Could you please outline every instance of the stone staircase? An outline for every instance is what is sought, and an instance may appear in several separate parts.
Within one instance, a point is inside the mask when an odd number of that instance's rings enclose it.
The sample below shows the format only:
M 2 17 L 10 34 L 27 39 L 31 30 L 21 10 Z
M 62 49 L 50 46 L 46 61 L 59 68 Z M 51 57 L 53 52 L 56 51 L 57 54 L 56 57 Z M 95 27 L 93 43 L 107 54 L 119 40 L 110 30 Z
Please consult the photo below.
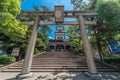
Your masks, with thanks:
M 31 72 L 87 72 L 88 70 L 85 57 L 84 55 L 77 54 L 76 56 L 75 54 L 68 52 L 47 52 L 43 53 L 33 57 L 32 67 L 31 68 Z M 1 68 L 1 72 L 20 72 L 22 68 L 23 62 L 24 61 L 20 61 L 18 62 L 13 64 L 6 67 Z M 96 63 L 96 64 L 98 72 L 117 72 L 118 70 L 110 66 L 97 62 Z

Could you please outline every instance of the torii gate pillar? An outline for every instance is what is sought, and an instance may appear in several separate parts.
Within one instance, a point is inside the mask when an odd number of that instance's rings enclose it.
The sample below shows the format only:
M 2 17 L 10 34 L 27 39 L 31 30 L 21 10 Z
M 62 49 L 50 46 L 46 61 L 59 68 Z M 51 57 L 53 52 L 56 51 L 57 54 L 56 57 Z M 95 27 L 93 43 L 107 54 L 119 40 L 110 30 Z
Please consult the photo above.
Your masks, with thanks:
M 20 74 L 16 77 L 19 79 L 27 78 L 28 77 L 32 77 L 32 73 L 30 71 L 31 66 L 32 62 L 32 61 L 34 50 L 35 45 L 38 32 L 38 30 L 39 20 L 40 20 L 38 15 L 36 15 L 36 18 L 34 22 L 36 22 L 34 24 L 32 33 L 30 39 L 27 49 L 24 61 L 22 69 L 21 74 Z
M 88 71 L 91 73 L 97 73 L 97 72 L 95 64 L 92 53 L 91 48 L 87 35 L 85 28 L 85 24 L 84 19 L 82 15 L 79 15 L 78 17 L 80 29 L 81 31 L 81 33 L 83 44 L 86 57 L 87 64 L 88 68 Z

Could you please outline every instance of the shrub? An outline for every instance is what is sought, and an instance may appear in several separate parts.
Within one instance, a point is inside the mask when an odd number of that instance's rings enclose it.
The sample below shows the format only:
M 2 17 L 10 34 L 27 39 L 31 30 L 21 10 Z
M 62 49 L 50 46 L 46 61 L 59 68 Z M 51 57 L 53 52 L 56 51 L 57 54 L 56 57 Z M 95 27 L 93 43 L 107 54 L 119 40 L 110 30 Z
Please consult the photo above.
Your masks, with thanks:
M 9 64 L 14 63 L 16 60 L 16 58 L 12 56 L 4 55 L 0 55 L 0 64 L 6 65 Z
M 120 63 L 120 57 L 107 57 L 109 58 L 105 58 L 104 61 L 108 63 Z
M 35 47 L 34 52 L 35 55 L 40 53 L 40 51 L 36 48 Z

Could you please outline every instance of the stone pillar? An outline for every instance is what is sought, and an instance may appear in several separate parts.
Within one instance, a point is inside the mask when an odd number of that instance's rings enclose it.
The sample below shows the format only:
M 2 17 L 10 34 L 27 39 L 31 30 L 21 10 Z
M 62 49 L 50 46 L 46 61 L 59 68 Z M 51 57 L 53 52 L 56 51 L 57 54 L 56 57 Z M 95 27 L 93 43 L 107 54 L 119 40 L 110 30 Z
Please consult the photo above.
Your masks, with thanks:
M 34 50 L 35 45 L 38 31 L 39 20 L 39 16 L 36 16 L 36 19 L 35 19 L 32 33 L 30 39 L 27 49 L 25 57 L 23 64 L 23 65 L 22 69 L 21 74 L 20 74 L 16 77 L 20 79 L 30 77 L 32 76 L 32 72 L 31 74 L 30 70 L 32 63 L 32 61 Z
M 85 27 L 84 19 L 82 15 L 79 15 L 78 20 L 79 20 L 80 32 L 82 37 L 84 49 L 86 57 L 87 64 L 88 68 L 88 71 L 91 73 L 97 73 L 97 72 L 94 60 L 92 54 L 91 48 L 87 35 Z

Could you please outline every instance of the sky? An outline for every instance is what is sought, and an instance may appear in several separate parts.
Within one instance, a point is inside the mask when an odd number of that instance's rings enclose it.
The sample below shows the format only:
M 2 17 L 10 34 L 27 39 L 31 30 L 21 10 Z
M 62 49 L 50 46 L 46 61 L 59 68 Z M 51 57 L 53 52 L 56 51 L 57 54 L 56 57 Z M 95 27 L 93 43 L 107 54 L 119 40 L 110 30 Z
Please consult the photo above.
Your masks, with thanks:
M 73 10 L 73 5 L 71 4 L 71 0 L 24 0 L 21 4 L 21 10 L 34 10 L 33 7 L 33 5 L 40 6 L 45 6 L 49 7 L 49 9 L 53 11 L 54 10 L 54 6 L 57 5 L 64 5 L 64 10 Z M 53 32 L 49 33 L 49 39 L 54 39 L 55 36 L 54 33 L 56 30 L 56 28 L 54 24 L 53 26 L 49 27 L 53 30 L 51 31 Z M 65 37 L 68 38 L 68 36 Z
M 33 5 L 40 6 L 47 6 L 51 9 L 49 10 L 54 10 L 54 5 L 64 5 L 65 10 L 73 10 L 73 5 L 71 4 L 71 0 L 24 0 L 21 5 L 21 9 L 24 10 L 33 10 Z

